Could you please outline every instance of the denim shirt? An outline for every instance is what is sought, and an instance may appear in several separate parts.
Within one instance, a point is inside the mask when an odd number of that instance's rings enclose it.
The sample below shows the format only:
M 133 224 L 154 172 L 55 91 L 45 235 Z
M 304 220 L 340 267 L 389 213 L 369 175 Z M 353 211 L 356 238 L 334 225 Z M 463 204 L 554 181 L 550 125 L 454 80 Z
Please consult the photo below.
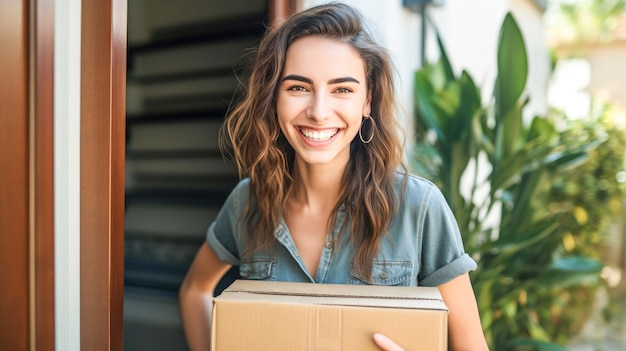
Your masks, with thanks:
M 409 175 L 403 192 L 402 189 L 403 174 L 396 174 L 396 188 L 401 200 L 389 228 L 389 234 L 382 237 L 378 253 L 372 264 L 372 273 L 370 277 L 361 276 L 353 270 L 353 261 L 356 251 L 346 234 L 338 235 L 345 216 L 345 209 L 340 209 L 334 229 L 326 236 L 315 278 L 309 272 L 300 256 L 285 222 L 281 220 L 274 232 L 277 243 L 274 249 L 263 252 L 255 252 L 252 256 L 242 260 L 242 253 L 246 246 L 246 222 L 239 220 L 248 200 L 249 192 L 249 179 L 242 180 L 232 191 L 207 233 L 207 243 L 221 260 L 232 265 L 240 265 L 240 275 L 245 279 L 344 284 L 359 284 L 421 286 L 438 286 L 476 268 L 476 263 L 465 253 L 458 226 L 452 213 L 440 190 L 432 183 L 420 177 Z M 349 231 L 349 223 L 345 227 Z

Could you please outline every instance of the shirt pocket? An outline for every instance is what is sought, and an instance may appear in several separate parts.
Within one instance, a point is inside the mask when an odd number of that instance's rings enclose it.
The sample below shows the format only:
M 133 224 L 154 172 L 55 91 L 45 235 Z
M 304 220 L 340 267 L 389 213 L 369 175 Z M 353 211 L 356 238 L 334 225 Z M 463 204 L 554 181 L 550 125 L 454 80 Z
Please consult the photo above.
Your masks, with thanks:
M 253 280 L 274 280 L 274 274 L 275 258 L 250 258 L 242 261 L 240 265 L 240 274 L 243 278 Z
M 350 284 L 361 285 L 404 286 L 410 286 L 411 278 L 413 269 L 411 261 L 392 261 L 378 262 L 374 261 L 372 265 L 372 272 L 371 277 L 366 277 L 352 269 L 350 275 Z

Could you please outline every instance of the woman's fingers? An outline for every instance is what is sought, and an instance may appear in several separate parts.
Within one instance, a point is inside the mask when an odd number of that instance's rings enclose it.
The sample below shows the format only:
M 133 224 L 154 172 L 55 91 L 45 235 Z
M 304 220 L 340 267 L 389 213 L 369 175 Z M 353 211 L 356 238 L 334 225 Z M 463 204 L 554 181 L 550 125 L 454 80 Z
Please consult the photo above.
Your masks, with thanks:
M 384 351 L 403 351 L 405 350 L 390 339 L 384 335 L 379 333 L 375 333 L 373 336 L 374 341 L 379 348 Z

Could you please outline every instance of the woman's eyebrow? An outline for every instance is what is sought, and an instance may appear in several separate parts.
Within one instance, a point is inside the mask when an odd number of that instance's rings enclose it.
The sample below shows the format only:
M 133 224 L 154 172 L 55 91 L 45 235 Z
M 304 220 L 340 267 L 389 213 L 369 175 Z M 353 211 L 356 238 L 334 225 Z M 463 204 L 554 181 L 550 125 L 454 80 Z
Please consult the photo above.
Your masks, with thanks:
M 309 84 L 313 84 L 313 83 L 312 79 L 302 76 L 293 74 L 285 76 L 282 80 L 283 82 L 288 80 L 292 80 L 299 81 Z M 353 82 L 359 84 L 361 83 L 356 79 L 352 77 L 348 76 L 346 77 L 335 78 L 328 81 L 329 85 L 342 83 L 347 82 Z
M 299 81 L 309 84 L 313 84 L 313 83 L 312 79 L 298 75 L 291 74 L 286 76 L 282 79 L 283 82 L 288 80 L 292 80 Z
M 348 76 L 349 77 L 345 77 L 335 78 L 328 81 L 328 84 L 335 84 L 347 82 L 353 82 L 359 84 L 361 83 L 356 79 Z

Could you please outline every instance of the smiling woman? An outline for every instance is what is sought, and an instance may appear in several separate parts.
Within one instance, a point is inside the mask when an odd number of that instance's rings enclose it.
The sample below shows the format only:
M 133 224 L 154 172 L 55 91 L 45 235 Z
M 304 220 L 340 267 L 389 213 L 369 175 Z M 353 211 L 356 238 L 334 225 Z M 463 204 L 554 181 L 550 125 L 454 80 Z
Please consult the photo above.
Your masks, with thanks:
M 303 171 L 303 167 L 322 166 L 343 173 L 350 156 L 350 145 L 358 132 L 363 116 L 368 116 L 370 108 L 365 76 L 365 65 L 358 52 L 350 45 L 320 36 L 307 36 L 292 43 L 288 49 L 282 77 L 276 96 L 276 105 L 278 120 L 282 133 L 295 151 L 295 165 Z M 307 62 L 317 62 L 312 66 Z
M 334 3 L 313 8 L 290 17 L 278 29 L 267 32 L 259 47 L 242 102 L 232 108 L 223 129 L 224 142 L 230 146 L 243 179 L 231 193 L 208 231 L 206 241 L 198 253 L 181 287 L 180 300 L 186 334 L 192 350 L 206 349 L 209 342 L 210 306 L 205 305 L 205 297 L 212 294 L 220 277 L 232 265 L 238 265 L 243 279 L 321 283 L 372 285 L 438 286 L 449 309 L 449 330 L 452 349 L 485 350 L 486 346 L 480 324 L 475 300 L 467 273 L 476 267 L 475 262 L 465 253 L 457 224 L 440 191 L 430 182 L 409 174 L 401 163 L 402 147 L 394 114 L 395 98 L 392 64 L 386 50 L 374 42 L 364 29 L 361 17 L 354 9 L 344 4 Z M 372 344 L 384 350 L 400 350 L 399 346 L 383 335 L 372 336 Z

